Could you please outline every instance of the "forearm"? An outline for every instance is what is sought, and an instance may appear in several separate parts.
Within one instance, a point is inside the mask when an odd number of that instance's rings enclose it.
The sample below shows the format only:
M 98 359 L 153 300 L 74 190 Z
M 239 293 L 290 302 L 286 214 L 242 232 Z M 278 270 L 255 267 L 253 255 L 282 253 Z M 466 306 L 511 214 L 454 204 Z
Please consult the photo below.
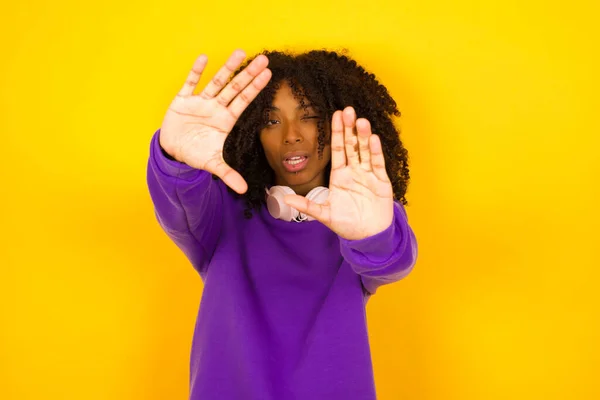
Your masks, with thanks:
M 208 172 L 196 169 L 167 157 L 159 145 L 159 130 L 152 139 L 147 171 L 147 184 L 154 206 L 156 216 L 161 226 L 173 241 L 179 246 L 198 269 L 203 269 L 214 249 L 220 231 L 222 199 L 220 190 L 217 183 Z
M 351 241 L 340 238 L 340 247 L 342 255 L 356 273 L 360 275 L 366 290 L 372 295 L 379 286 L 397 281 L 409 274 L 415 264 L 417 256 L 417 244 L 415 235 L 408 223 L 407 216 L 402 205 L 394 202 L 394 217 L 391 225 L 385 230 L 373 236 L 361 240 Z

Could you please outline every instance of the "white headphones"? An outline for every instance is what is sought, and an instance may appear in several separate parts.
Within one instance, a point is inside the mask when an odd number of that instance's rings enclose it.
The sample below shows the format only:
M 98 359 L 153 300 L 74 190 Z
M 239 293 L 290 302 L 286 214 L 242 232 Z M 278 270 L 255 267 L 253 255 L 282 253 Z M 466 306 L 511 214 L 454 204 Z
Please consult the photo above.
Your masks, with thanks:
M 274 186 L 269 189 L 265 189 L 267 193 L 267 207 L 270 214 L 275 218 L 287 221 L 292 221 L 301 222 L 305 220 L 311 221 L 315 219 L 307 215 L 286 204 L 284 200 L 285 195 L 296 193 L 290 188 L 286 186 Z M 320 186 L 311 190 L 305 197 L 315 203 L 322 204 L 327 200 L 329 193 L 329 189 L 325 187 Z

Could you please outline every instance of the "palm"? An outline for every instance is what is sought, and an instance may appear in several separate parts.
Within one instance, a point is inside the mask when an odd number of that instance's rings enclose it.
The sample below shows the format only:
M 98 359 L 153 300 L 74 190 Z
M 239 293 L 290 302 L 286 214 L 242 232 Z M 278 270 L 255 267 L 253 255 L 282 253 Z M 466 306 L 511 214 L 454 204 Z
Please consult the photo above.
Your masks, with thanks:
M 391 224 L 393 216 L 393 190 L 385 169 L 385 163 L 379 138 L 371 133 L 370 124 L 366 119 L 356 121 L 354 110 L 349 107 L 342 113 L 337 110 L 332 119 L 332 136 L 331 143 L 332 151 L 329 196 L 324 204 L 316 204 L 303 197 L 292 195 L 285 198 L 288 204 L 322 222 L 341 237 L 351 240 L 362 239 L 376 234 L 384 230 Z
M 369 230 L 370 224 L 379 218 L 381 211 L 392 206 L 393 202 L 393 192 L 390 183 L 379 180 L 373 173 L 361 170 L 356 170 L 349 166 L 332 171 L 330 179 L 330 193 L 327 204 L 330 208 L 330 219 L 329 224 L 333 226 L 339 231 L 352 238 L 367 237 L 376 233 Z
M 193 96 L 185 98 L 177 96 L 167 111 L 163 124 L 162 133 L 168 135 L 170 130 L 179 132 L 179 146 L 175 151 L 179 158 L 183 160 L 189 165 L 199 169 L 209 170 L 214 161 L 222 159 L 222 152 L 226 137 L 236 123 L 236 117 L 230 113 L 227 108 L 221 105 L 214 99 L 205 99 L 199 96 Z
M 168 109 L 161 127 L 160 141 L 163 148 L 176 159 L 193 167 L 205 170 L 220 177 L 226 184 L 239 193 L 244 193 L 247 189 L 247 184 L 239 173 L 226 164 L 223 158 L 223 149 L 226 138 L 243 112 L 250 103 L 267 84 L 272 74 L 266 67 L 269 62 L 265 56 L 258 56 L 229 83 L 225 85 L 233 71 L 238 68 L 245 56 L 242 51 L 234 53 L 206 87 L 198 96 L 193 94 L 207 62 L 207 57 L 199 56 L 185 84 Z

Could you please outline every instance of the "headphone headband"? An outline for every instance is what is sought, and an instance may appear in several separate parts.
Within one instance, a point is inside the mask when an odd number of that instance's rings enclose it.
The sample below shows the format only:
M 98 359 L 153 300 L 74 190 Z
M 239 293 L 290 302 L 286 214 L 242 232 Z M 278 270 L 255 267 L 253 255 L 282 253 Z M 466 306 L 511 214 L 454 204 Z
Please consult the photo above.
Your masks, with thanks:
M 296 193 L 290 187 L 277 185 L 265 190 L 267 194 L 267 207 L 270 214 L 275 218 L 287 221 L 292 221 L 301 222 L 305 220 L 311 221 L 315 219 L 300 212 L 294 208 L 288 205 L 284 201 L 285 195 Z M 329 189 L 325 187 L 320 186 L 312 189 L 305 197 L 310 200 L 319 204 L 323 204 L 327 200 L 329 193 Z

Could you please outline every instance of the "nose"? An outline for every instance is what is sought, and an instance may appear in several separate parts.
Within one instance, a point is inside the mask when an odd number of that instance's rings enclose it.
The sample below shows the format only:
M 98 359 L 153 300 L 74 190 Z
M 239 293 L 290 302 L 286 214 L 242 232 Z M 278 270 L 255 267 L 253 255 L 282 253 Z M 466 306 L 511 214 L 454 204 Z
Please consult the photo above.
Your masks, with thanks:
M 299 128 L 294 124 L 293 123 L 288 125 L 287 129 L 284 134 L 283 138 L 284 140 L 284 144 L 289 144 L 302 143 L 303 141 L 304 140 Z

